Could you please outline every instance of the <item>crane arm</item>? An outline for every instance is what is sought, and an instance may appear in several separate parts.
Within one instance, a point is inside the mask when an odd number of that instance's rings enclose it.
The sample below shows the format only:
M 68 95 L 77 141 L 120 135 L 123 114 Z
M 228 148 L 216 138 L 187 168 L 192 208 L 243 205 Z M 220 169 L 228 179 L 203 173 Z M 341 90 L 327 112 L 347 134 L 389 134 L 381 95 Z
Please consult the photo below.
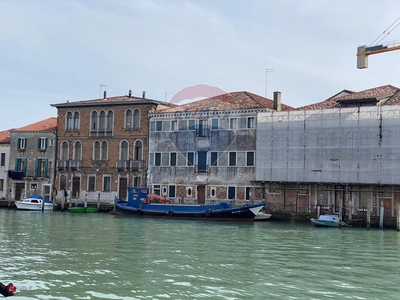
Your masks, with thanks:
M 371 46 L 368 47 L 364 45 L 365 46 L 359 46 L 357 50 L 357 68 L 361 69 L 369 67 L 368 66 L 368 56 L 374 54 L 382 53 L 391 51 L 398 50 L 400 49 L 400 42 L 397 42 L 393 43 L 379 45 Z

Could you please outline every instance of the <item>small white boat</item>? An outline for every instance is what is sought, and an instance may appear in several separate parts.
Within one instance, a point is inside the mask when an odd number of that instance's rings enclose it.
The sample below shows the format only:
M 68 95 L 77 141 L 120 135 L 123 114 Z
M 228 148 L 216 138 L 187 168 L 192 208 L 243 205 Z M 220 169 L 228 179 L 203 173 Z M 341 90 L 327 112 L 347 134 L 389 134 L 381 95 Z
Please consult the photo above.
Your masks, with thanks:
M 30 195 L 28 197 L 15 202 L 15 204 L 18 210 L 30 210 L 39 211 L 43 210 L 48 211 L 52 211 L 53 209 L 53 202 L 52 202 L 48 200 L 43 200 L 42 196 L 36 195 Z
M 312 222 L 314 226 L 319 227 L 339 227 L 340 224 L 339 219 L 339 215 L 335 214 L 322 214 L 324 215 L 320 215 L 318 219 L 311 219 L 311 223 Z
M 255 214 L 254 221 L 261 221 L 269 219 L 271 216 L 271 214 L 264 212 L 260 211 L 256 216 Z

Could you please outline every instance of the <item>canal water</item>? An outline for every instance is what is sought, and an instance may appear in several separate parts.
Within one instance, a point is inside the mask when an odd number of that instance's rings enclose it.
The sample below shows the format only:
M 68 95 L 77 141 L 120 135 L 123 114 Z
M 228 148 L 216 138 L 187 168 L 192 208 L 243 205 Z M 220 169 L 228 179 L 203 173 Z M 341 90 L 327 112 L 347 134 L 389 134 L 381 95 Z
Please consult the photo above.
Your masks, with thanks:
M 310 224 L 259 222 L 247 224 L 239 223 L 184 221 L 165 219 L 130 218 L 103 214 L 74 214 L 67 212 L 28 212 L 12 210 L 0 210 L 0 281 L 6 284 L 12 282 L 17 288 L 15 299 L 229 299 L 400 299 L 400 233 L 394 230 L 384 230 L 356 228 L 315 228 Z

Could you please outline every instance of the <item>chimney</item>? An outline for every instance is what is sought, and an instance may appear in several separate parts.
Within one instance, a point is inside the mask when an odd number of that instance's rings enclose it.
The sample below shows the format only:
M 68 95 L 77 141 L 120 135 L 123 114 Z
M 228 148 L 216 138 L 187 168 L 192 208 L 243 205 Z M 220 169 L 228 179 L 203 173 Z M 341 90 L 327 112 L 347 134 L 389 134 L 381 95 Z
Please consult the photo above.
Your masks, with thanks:
M 104 93 L 103 99 L 106 100 L 107 98 L 107 92 L 105 90 Z
M 128 97 L 131 98 L 132 96 L 132 91 L 130 89 L 129 92 Z
M 273 109 L 277 111 L 281 111 L 281 92 L 277 91 L 275 93 L 274 91 L 273 102 Z
M 143 91 L 142 94 L 142 98 L 145 99 L 146 91 Z

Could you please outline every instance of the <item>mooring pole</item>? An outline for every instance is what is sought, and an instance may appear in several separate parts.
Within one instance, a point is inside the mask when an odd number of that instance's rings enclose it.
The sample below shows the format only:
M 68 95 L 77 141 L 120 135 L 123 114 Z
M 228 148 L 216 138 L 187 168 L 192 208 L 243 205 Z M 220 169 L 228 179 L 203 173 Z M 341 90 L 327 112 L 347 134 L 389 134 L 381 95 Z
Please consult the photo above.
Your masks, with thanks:
M 384 210 L 383 201 L 381 201 L 380 204 L 380 208 L 379 212 L 380 210 L 379 216 L 380 214 L 379 221 L 379 229 L 383 229 L 383 220 Z
M 397 227 L 397 231 L 400 231 L 400 203 L 397 203 L 397 214 L 396 221 Z
M 367 207 L 366 222 L 366 229 L 368 230 L 370 229 L 371 221 L 371 213 L 370 208 L 371 206 L 369 202 L 368 201 Z

